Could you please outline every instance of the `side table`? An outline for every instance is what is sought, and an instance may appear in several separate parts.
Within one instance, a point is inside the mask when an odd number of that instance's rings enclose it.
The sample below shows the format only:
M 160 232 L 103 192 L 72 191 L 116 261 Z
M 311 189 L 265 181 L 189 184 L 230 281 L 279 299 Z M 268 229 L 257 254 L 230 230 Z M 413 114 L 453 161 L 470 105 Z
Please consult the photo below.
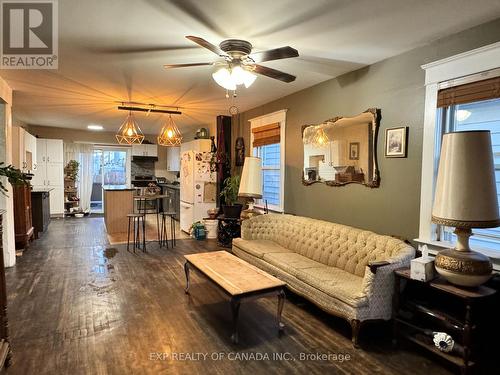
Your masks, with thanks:
M 227 218 L 223 215 L 217 216 L 218 224 L 218 242 L 220 246 L 230 248 L 232 244 L 232 239 L 236 238 L 241 236 L 241 218 Z
M 474 340 L 478 326 L 477 322 L 481 321 L 481 326 L 486 327 L 487 323 L 481 313 L 481 308 L 487 306 L 496 290 L 485 286 L 480 286 L 476 288 L 464 288 L 454 285 L 439 277 L 429 282 L 423 282 L 411 279 L 409 268 L 404 268 L 395 271 L 395 286 L 393 306 L 394 330 L 394 343 L 396 344 L 398 338 L 402 337 L 428 350 L 459 367 L 462 374 L 467 374 L 470 368 L 476 365 L 478 349 Z M 455 343 L 453 350 L 449 352 L 442 351 L 435 346 L 432 337 L 434 332 L 444 332 L 451 336 Z M 402 282 L 407 283 L 403 291 Z

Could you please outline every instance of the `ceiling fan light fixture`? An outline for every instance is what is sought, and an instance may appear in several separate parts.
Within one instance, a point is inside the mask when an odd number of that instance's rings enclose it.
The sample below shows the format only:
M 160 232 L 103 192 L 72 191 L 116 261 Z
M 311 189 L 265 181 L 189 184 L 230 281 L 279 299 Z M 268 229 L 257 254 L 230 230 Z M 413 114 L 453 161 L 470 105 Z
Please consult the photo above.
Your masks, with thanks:
M 144 135 L 142 131 L 135 120 L 133 115 L 130 111 L 127 117 L 120 127 L 117 134 L 115 136 L 119 144 L 126 144 L 130 145 L 135 144 L 141 144 L 144 139 Z
M 246 88 L 248 88 L 253 84 L 257 77 L 256 75 L 247 70 L 244 70 L 244 74 L 243 83 Z
M 213 79 L 216 83 L 227 90 L 236 90 L 236 85 L 233 80 L 232 78 L 232 74 L 231 73 L 227 67 L 222 67 L 212 74 Z
M 182 140 L 182 135 L 180 131 L 171 116 L 170 114 L 168 118 L 163 126 L 157 138 L 158 145 L 164 146 L 171 147 L 180 145 Z

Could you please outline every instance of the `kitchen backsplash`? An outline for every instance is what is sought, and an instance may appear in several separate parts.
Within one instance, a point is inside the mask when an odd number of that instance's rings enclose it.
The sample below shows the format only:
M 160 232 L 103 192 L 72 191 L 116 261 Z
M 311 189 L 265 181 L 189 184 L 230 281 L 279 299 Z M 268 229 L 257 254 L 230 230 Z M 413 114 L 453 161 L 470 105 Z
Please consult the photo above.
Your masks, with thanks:
M 132 160 L 131 163 L 131 171 L 132 179 L 134 179 L 134 176 L 139 175 L 155 175 L 155 162 L 146 160 L 136 161 Z

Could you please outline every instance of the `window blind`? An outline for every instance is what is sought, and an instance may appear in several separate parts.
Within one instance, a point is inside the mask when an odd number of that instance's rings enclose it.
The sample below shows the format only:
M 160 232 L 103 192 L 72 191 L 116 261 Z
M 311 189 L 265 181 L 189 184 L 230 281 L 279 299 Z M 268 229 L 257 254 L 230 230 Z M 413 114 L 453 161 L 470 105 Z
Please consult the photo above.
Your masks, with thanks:
M 278 143 L 280 143 L 280 123 L 279 122 L 257 127 L 252 129 L 253 137 L 253 147 L 258 147 Z
M 446 107 L 451 105 L 468 103 L 478 101 L 500 98 L 500 77 L 496 77 L 489 79 L 483 80 L 439 90 L 438 94 L 437 107 Z

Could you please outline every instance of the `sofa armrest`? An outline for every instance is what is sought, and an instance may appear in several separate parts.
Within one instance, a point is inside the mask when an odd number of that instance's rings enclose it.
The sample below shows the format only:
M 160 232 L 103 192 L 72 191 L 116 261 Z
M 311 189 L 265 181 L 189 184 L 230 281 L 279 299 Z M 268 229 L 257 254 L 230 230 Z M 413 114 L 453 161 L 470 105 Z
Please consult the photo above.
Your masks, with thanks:
M 369 262 L 368 266 L 370 270 L 373 274 L 376 274 L 378 268 L 391 264 L 389 261 L 371 261 L 373 262 Z
M 368 315 L 370 319 L 390 319 L 392 315 L 392 297 L 394 289 L 394 272 L 395 270 L 409 265 L 411 260 L 415 255 L 415 251 L 410 245 L 404 249 L 396 256 L 387 260 L 370 262 L 367 266 L 363 282 L 363 289 L 367 296 L 369 301 L 369 310 Z

